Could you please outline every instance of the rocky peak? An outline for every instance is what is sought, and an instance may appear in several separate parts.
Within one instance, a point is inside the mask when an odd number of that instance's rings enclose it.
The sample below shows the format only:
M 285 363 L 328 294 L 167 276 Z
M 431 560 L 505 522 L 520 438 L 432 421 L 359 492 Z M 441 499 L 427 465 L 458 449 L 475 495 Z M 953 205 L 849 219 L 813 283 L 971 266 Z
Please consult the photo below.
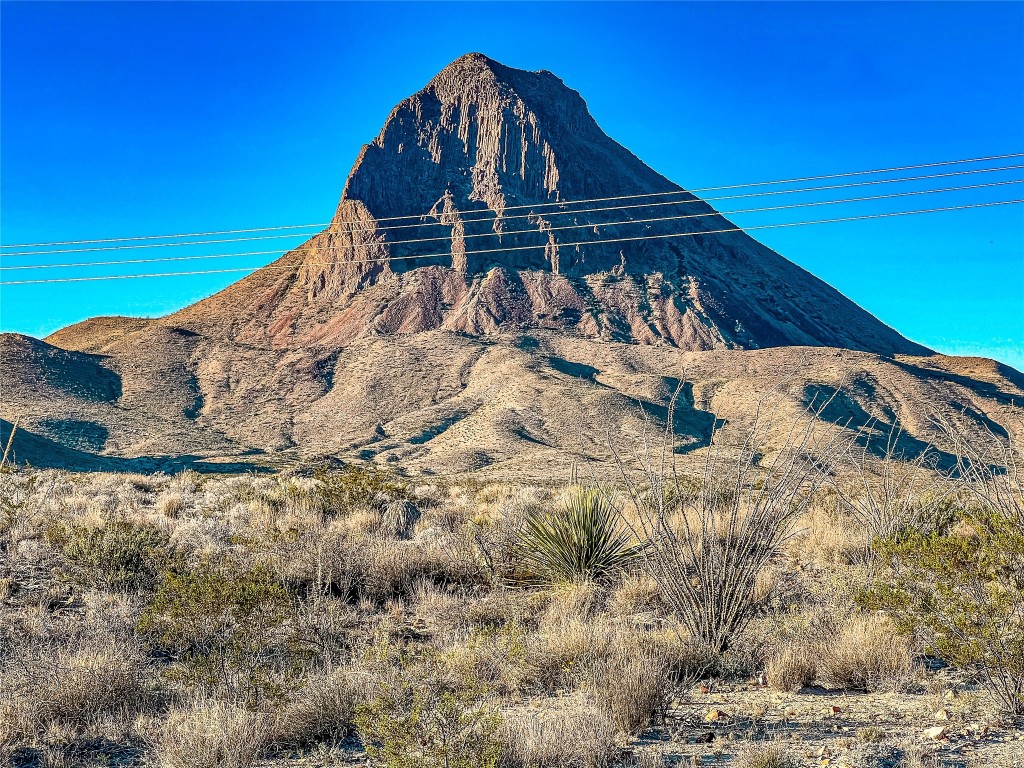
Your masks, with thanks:
M 254 344 L 338 346 L 366 334 L 411 333 L 439 328 L 473 334 L 502 333 L 537 327 L 588 337 L 702 349 L 805 345 L 846 347 L 887 353 L 924 352 L 830 287 L 739 230 L 705 203 L 654 171 L 600 129 L 582 97 L 550 72 L 512 69 L 476 52 L 455 60 L 391 111 L 378 136 L 362 148 L 349 176 L 331 226 L 269 268 L 184 313 L 208 326 L 207 316 L 222 316 L 228 334 Z

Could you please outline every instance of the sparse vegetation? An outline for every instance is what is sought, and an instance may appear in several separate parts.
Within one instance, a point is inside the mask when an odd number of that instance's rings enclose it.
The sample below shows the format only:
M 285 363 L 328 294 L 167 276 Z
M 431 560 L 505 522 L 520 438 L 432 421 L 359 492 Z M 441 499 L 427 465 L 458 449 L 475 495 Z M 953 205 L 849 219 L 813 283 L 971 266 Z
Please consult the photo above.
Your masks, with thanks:
M 0 572 L 0 752 L 12 765 L 140 762 L 172 768 L 249 768 L 312 754 L 343 764 L 367 757 L 371 766 L 645 768 L 673 764 L 669 753 L 759 768 L 805 765 L 806 748 L 772 740 L 793 729 L 853 766 L 883 752 L 938 766 L 914 741 L 940 717 L 955 730 L 985 718 L 986 690 L 1012 716 L 1024 677 L 1018 657 L 1024 544 L 1003 483 L 993 503 L 992 477 L 962 471 L 939 510 L 881 537 L 849 507 L 866 501 L 819 486 L 825 463 L 810 463 L 805 454 L 828 438 L 805 438 L 765 458 L 757 440 L 736 454 L 723 442 L 698 477 L 671 470 L 632 488 L 634 505 L 622 507 L 616 489 L 414 484 L 377 472 L 307 477 L 153 477 L 7 471 L 0 482 L 8 513 Z M 1003 743 L 971 736 L 997 760 Z M 923 651 L 938 655 L 949 667 L 917 661 Z

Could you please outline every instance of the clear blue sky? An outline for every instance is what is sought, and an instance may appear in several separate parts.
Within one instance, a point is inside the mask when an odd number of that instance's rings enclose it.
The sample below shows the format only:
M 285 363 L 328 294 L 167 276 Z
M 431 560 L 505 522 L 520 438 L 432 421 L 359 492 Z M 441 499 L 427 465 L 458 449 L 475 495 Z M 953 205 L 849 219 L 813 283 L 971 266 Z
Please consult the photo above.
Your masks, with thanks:
M 660 172 L 689 188 L 1024 151 L 1024 3 L 801 4 L 431 3 L 4 3 L 0 7 L 0 162 L 3 243 L 90 238 L 328 221 L 359 146 L 375 136 L 393 104 L 423 86 L 437 70 L 466 51 L 480 51 L 513 67 L 552 70 L 584 95 L 601 127 Z M 904 334 L 944 352 L 992 356 L 1024 369 L 1024 206 L 752 233 L 776 250 L 824 279 Z M 95 314 L 163 314 L 209 294 L 238 276 L 207 276 L 0 288 L 0 329 L 41 335 Z M 1024 197 L 1023 185 L 857 206 L 733 217 L 742 224 Z M 274 256 L 217 261 L 218 266 L 258 265 Z

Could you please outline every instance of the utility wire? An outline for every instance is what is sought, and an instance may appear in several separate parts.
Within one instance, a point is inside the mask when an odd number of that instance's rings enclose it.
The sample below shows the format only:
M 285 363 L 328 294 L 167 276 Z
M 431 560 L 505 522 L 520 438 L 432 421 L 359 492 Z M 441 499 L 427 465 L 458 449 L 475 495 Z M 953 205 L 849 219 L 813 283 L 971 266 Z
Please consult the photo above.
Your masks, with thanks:
M 850 198 L 735 210 L 730 211 L 595 223 L 572 224 L 540 230 L 519 230 L 502 233 L 502 236 L 531 235 L 574 229 L 620 226 L 750 213 L 782 210 L 816 206 L 844 204 L 927 194 L 954 192 L 1024 183 L 1024 178 L 987 183 Z M 89 267 L 196 260 L 264 255 L 278 251 L 227 253 L 80 262 L 0 266 L 0 271 Z M 336 250 L 345 248 L 388 247 L 452 239 L 448 234 L 436 237 L 365 243 L 353 243 L 340 246 L 308 246 L 301 249 L 305 251 Z M 464 235 L 462 239 L 499 236 L 492 232 Z
M 1024 153 L 1009 153 L 998 155 L 924 163 L 886 168 L 865 170 L 727 185 L 612 197 L 592 198 L 512 206 L 506 207 L 503 211 L 550 206 L 558 206 L 669 195 L 676 195 L 760 186 L 775 185 L 883 173 L 890 173 L 910 170 L 1024 157 Z M 296 225 L 206 231 L 202 232 L 136 236 L 113 238 L 56 241 L 33 243 L 0 244 L 0 248 L 24 248 L 162 239 L 250 233 L 326 226 L 331 222 Z M 383 218 L 376 221 L 389 221 L 418 218 L 418 214 Z
M 1008 200 L 924 209 L 797 222 L 757 225 L 744 228 L 738 227 L 706 231 L 649 235 L 558 244 L 558 247 L 567 247 L 654 240 L 681 237 L 689 237 L 767 229 L 772 229 L 895 217 L 1024 203 L 1024 199 Z M 0 282 L 0 285 L 16 285 L 165 277 L 235 273 L 274 269 L 298 269 L 302 266 L 331 266 L 364 263 L 378 263 L 392 260 L 403 261 L 418 259 L 451 257 L 451 252 L 400 257 L 385 257 L 369 259 L 320 262 L 305 262 L 301 264 L 272 264 L 261 267 L 235 268 L 142 274 L 38 279 Z M 464 255 L 471 256 L 489 253 L 501 253 L 551 247 L 548 244 L 467 251 Z
M 543 215 L 548 216 L 613 211 L 671 205 L 678 206 L 697 203 L 819 191 L 941 178 L 956 176 L 1012 170 L 1024 168 L 1024 164 L 991 168 L 973 169 L 890 179 L 873 180 L 795 189 L 778 190 L 703 198 L 681 201 L 674 201 L 548 212 Z M 53 254 L 115 251 L 259 241 L 295 237 L 308 237 L 310 233 L 295 233 L 284 235 L 275 235 L 167 243 L 154 243 L 22 252 L 0 254 L 2 258 L 49 255 Z M 452 225 L 439 221 L 414 224 L 344 229 L 339 233 L 378 232 L 399 229 Z M 486 215 L 478 218 L 460 219 L 461 224 L 498 220 Z M 535 213 L 501 216 L 501 221 L 534 217 Z M 395 241 L 391 244 L 447 239 L 447 234 L 436 237 L 417 240 Z M 493 232 L 467 236 L 489 236 L 508 233 Z M 725 213 L 712 213 L 700 215 L 725 215 Z M 477 213 L 480 211 L 468 211 L 465 213 Z

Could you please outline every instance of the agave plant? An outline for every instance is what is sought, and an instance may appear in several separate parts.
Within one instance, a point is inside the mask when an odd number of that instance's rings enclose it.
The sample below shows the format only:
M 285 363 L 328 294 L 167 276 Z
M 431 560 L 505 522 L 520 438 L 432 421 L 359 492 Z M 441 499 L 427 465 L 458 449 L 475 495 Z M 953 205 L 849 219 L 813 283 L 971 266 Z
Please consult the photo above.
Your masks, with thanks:
M 617 510 L 600 490 L 589 488 L 574 488 L 562 506 L 555 509 L 530 515 L 526 518 L 520 536 L 519 546 L 524 562 L 549 582 L 567 581 L 571 582 L 602 581 L 638 557 L 643 549 L 634 542 L 632 535 L 620 522 Z

